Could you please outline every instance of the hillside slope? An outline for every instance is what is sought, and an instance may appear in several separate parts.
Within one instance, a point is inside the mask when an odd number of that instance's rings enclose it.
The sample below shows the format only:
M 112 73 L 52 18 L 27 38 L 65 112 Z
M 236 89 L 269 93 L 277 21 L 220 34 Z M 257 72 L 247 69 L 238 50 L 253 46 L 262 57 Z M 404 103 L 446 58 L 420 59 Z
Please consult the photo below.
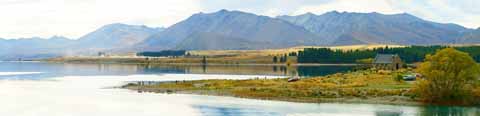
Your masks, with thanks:
M 296 25 L 301 26 L 323 38 L 331 38 L 335 41 L 330 45 L 369 44 L 389 44 L 412 45 L 448 44 L 454 43 L 455 39 L 461 37 L 462 33 L 469 30 L 456 24 L 444 24 L 427 21 L 406 13 L 387 15 L 376 13 L 359 13 L 339 12 L 333 11 L 320 15 L 316 15 L 311 13 L 295 16 L 279 16 L 278 18 L 292 23 Z
M 303 45 L 323 45 L 327 44 L 329 40 L 320 38 L 314 34 L 306 30 L 302 27 L 294 25 L 285 21 L 263 16 L 237 11 L 232 11 L 222 10 L 217 12 L 208 14 L 200 13 L 194 15 L 185 20 L 174 25 L 166 29 L 164 32 L 154 35 L 138 46 L 140 46 L 147 50 L 156 50 L 173 48 L 180 49 L 253 49 L 276 48 L 282 48 Z M 214 43 L 204 43 L 207 42 L 212 42 L 215 41 L 215 47 L 211 47 Z M 240 44 L 231 44 L 239 41 Z M 263 44 L 260 47 L 259 44 Z

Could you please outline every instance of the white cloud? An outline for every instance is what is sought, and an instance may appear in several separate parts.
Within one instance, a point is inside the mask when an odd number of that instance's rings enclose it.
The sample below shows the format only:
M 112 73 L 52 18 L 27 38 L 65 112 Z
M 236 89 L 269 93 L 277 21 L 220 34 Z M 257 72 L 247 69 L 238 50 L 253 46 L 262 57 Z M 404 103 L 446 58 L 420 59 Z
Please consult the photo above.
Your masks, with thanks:
M 40 0 L 31 0 L 15 1 L 11 0 L 0 2 L 0 31 L 0 37 L 7 38 L 14 38 L 38 36 L 41 37 L 49 37 L 55 35 L 61 35 L 73 38 L 77 38 L 106 24 L 114 23 L 143 24 L 156 27 L 161 26 L 169 26 L 187 17 L 192 14 L 200 11 L 194 0 L 177 0 L 173 1 L 147 0 Z
M 428 20 L 445 23 L 454 23 L 471 28 L 475 28 L 480 27 L 480 12 L 479 8 L 474 8 L 480 6 L 480 1 L 476 0 L 388 0 L 391 4 L 391 6 L 409 13 L 413 14 L 422 18 Z
M 302 14 L 308 12 L 312 12 L 318 14 L 319 14 L 335 10 L 337 11 L 356 12 L 368 13 L 373 12 L 378 12 L 387 14 L 402 13 L 403 13 L 403 11 L 395 9 L 396 8 L 391 7 L 389 3 L 387 1 L 383 0 L 337 0 L 325 4 L 315 5 L 304 5 L 306 6 L 300 8 L 292 14 L 297 14 L 295 15 Z

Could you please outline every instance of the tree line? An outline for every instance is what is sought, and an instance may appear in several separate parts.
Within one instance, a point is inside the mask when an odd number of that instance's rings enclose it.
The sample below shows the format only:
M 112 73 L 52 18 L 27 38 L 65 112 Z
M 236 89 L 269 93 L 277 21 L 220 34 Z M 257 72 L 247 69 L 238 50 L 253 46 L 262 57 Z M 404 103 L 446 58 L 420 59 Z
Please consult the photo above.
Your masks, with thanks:
M 288 58 L 288 57 L 286 54 L 281 56 L 280 57 L 276 56 L 273 57 L 273 62 L 276 63 L 283 63 L 287 62 Z
M 137 56 L 142 56 L 155 57 L 159 57 L 174 56 L 182 56 L 186 54 L 186 51 L 184 50 L 162 50 L 164 51 L 152 52 L 141 52 L 137 53 Z
M 336 50 L 328 48 L 306 48 L 302 51 L 301 51 L 296 54 L 298 58 L 297 61 L 299 63 L 355 63 L 363 59 L 374 58 L 378 54 L 398 54 L 404 62 L 409 63 L 420 62 L 424 59 L 427 54 L 432 54 L 441 49 L 447 48 L 447 46 L 411 46 L 407 47 L 393 48 L 387 46 L 385 47 L 362 50 Z M 475 61 L 480 61 L 480 46 L 467 46 L 463 47 L 452 47 L 458 50 L 465 52 L 472 56 Z

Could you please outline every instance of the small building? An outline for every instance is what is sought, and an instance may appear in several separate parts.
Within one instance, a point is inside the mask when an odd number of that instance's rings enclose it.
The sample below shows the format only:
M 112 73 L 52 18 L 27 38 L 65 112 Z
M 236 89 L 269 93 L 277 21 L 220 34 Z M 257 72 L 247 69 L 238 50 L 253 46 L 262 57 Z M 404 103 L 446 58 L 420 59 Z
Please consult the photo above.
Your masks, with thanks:
M 403 67 L 403 63 L 399 55 L 395 54 L 377 54 L 373 62 L 373 67 L 378 69 L 387 70 L 397 70 Z

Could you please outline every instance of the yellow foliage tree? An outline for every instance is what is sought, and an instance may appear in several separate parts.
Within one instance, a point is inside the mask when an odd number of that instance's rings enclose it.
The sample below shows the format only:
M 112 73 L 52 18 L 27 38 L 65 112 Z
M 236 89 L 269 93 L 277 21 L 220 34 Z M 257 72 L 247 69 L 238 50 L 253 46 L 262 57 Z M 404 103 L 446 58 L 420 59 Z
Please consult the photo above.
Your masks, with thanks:
M 453 48 L 446 48 L 439 51 L 437 51 L 435 55 L 427 55 L 425 61 L 418 67 L 417 71 L 423 75 L 424 79 L 417 82 L 415 89 L 420 97 L 424 100 L 428 102 L 443 102 L 447 103 L 456 102 L 468 102 L 468 100 L 471 100 L 472 92 L 472 88 L 473 84 L 478 78 L 480 71 L 478 64 L 466 53 L 457 50 Z

